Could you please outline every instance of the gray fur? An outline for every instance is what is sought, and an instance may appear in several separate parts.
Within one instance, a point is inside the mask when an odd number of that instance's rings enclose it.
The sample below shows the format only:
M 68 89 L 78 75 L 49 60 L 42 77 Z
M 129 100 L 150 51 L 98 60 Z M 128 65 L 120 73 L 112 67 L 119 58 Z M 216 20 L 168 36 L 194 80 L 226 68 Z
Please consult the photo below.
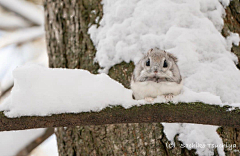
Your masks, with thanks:
M 173 55 L 166 52 L 157 48 L 153 48 L 155 49 L 150 49 L 147 53 L 137 64 L 134 70 L 132 78 L 132 81 L 136 82 L 153 81 L 158 83 L 161 82 L 175 82 L 179 84 L 181 83 L 182 79 L 179 69 L 176 63 L 177 62 L 177 58 Z M 163 65 L 165 59 L 166 59 L 168 66 L 167 68 L 164 68 Z M 146 62 L 149 58 L 150 60 L 150 67 L 146 66 Z M 153 74 L 155 70 L 157 70 L 157 74 Z

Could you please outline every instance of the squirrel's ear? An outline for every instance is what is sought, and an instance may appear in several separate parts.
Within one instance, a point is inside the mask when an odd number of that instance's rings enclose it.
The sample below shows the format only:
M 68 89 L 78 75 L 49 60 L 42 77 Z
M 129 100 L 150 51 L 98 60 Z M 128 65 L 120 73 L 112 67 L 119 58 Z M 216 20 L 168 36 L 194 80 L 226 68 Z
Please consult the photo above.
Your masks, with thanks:
M 153 50 L 153 48 L 151 48 L 147 53 L 148 56 Z
M 177 57 L 172 54 L 168 53 L 166 54 L 176 62 L 178 61 Z

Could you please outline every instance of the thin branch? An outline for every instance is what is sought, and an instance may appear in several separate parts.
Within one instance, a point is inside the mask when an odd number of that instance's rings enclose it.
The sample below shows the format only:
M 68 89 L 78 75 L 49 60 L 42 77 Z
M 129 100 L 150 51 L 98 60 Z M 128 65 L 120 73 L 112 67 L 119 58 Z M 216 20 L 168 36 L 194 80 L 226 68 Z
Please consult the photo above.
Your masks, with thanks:
M 74 114 L 60 114 L 49 116 L 42 117 L 38 116 L 25 117 L 15 118 L 8 118 L 4 116 L 3 112 L 0 112 L 0 131 L 19 130 L 36 128 L 53 127 L 70 127 L 88 125 L 101 125 L 106 124 L 129 123 L 144 123 L 163 122 L 167 122 L 171 123 L 175 122 L 180 123 L 188 123 L 203 124 L 223 126 L 233 127 L 240 128 L 240 110 L 236 109 L 232 111 L 228 111 L 230 107 L 226 106 L 222 107 L 218 105 L 210 105 L 197 102 L 195 103 L 181 103 L 175 104 L 169 103 L 153 104 L 148 104 L 140 106 L 134 106 L 128 109 L 123 108 L 122 106 L 108 107 L 103 110 L 99 112 L 89 112 Z
M 37 138 L 21 150 L 15 155 L 18 156 L 22 156 L 26 155 L 26 156 L 28 155 L 38 146 L 44 141 L 50 137 L 54 132 L 54 128 L 48 128 L 43 135 Z
M 0 0 L 0 5 L 6 9 L 11 11 L 17 14 L 31 22 L 37 25 L 43 25 L 44 21 L 44 14 L 42 10 L 35 5 L 29 2 L 25 1 L 7 0 Z
M 22 18 L 18 16 L 7 13 L 1 13 L 0 16 L 0 29 L 4 31 L 13 31 L 20 28 L 20 29 L 23 28 L 32 26 L 32 23 L 29 22 Z
M 38 38 L 44 36 L 44 28 L 39 26 L 35 27 L 33 27 L 21 29 L 10 33 L 7 33 L 1 36 L 0 41 L 0 48 L 2 48 L 12 44 L 18 44 L 33 40 Z
M 9 87 L 1 92 L 0 93 L 0 99 L 5 96 L 5 94 L 9 92 L 9 90 L 10 92 L 13 87 L 13 85 L 12 83 Z

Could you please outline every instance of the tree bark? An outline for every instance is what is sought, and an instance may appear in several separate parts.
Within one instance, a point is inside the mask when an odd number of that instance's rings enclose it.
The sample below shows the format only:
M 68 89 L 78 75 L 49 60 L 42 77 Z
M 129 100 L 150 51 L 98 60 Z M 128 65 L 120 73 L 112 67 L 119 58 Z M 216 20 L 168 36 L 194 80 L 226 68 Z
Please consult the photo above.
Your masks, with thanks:
M 228 33 L 231 32 L 238 33 L 240 36 L 240 1 L 238 0 L 231 0 L 230 3 L 230 5 L 225 9 L 226 15 L 224 19 L 224 26 L 222 30 L 222 34 L 225 38 L 226 37 L 230 34 Z M 220 135 L 222 139 L 224 144 L 228 144 L 228 145 L 232 144 L 236 144 L 237 146 L 237 150 L 233 151 L 234 150 L 228 150 L 226 147 L 224 150 L 227 156 L 228 155 L 235 156 L 233 155 L 239 156 L 240 154 L 240 128 L 226 127 L 219 127 L 217 131 L 219 135 Z M 239 70 L 240 68 L 240 43 L 238 46 L 234 45 L 233 45 L 231 50 L 238 58 L 238 62 L 237 66 Z
M 83 126 L 71 128 L 57 128 L 56 134 L 57 138 L 59 154 L 60 156 L 73 155 L 146 155 L 196 155 L 194 150 L 188 150 L 185 148 L 180 148 L 181 141 L 178 141 L 178 136 L 175 136 L 175 142 L 176 146 L 173 148 L 167 148 L 166 144 L 170 143 L 163 132 L 163 126 L 159 123 L 141 123 L 139 124 L 133 123 L 131 124 L 117 124 L 94 126 Z M 53 68 L 79 68 L 88 70 L 93 73 L 97 73 L 99 65 L 93 61 L 96 51 L 94 46 L 88 33 L 88 28 L 93 24 L 99 25 L 99 21 L 101 20 L 103 14 L 101 0 L 78 0 L 80 1 L 72 0 L 45 0 L 44 4 L 45 12 L 45 23 L 47 46 L 49 57 L 49 66 Z M 110 77 L 122 83 L 125 87 L 129 88 L 130 79 L 134 66 L 132 62 L 128 64 L 123 62 L 111 68 L 109 72 Z M 222 127 L 217 131 L 223 139 L 224 143 L 230 140 L 237 143 L 238 149 L 240 149 L 239 136 L 239 129 Z M 239 153 L 230 151 L 232 155 L 238 155 Z M 218 155 L 216 151 L 214 155 Z
M 228 33 L 231 32 L 232 32 L 240 34 L 240 4 L 239 0 L 233 0 L 229 3 L 231 4 L 225 9 L 226 15 L 224 19 L 224 26 L 222 30 L 222 34 L 225 38 L 226 37 L 231 34 Z M 237 67 L 240 69 L 240 43 L 238 46 L 234 45 L 233 45 L 231 50 L 238 58 L 238 63 Z

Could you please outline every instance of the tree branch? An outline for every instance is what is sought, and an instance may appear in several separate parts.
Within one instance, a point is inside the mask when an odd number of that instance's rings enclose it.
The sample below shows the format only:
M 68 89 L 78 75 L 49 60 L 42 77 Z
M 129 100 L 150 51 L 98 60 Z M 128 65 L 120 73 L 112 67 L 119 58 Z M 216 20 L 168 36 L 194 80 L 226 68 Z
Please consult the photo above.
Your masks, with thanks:
M 30 22 L 31 22 L 37 25 L 43 25 L 44 19 L 43 13 L 42 10 L 35 5 L 31 3 L 26 1 L 22 1 L 8 0 L 0 0 L 0 6 L 1 6 L 8 10 L 13 12 L 22 17 Z
M 67 114 L 60 114 L 49 116 L 42 117 L 38 116 L 25 117 L 15 118 L 8 118 L 4 116 L 3 112 L 0 112 L 0 131 L 18 130 L 27 129 L 37 128 L 52 127 L 68 127 L 88 125 L 101 125 L 106 124 L 129 123 L 144 123 L 163 122 L 167 122 L 171 123 L 175 122 L 182 123 L 188 123 L 203 124 L 223 126 L 233 127 L 240 128 L 240 110 L 236 109 L 232 111 L 229 111 L 230 106 L 226 106 L 222 107 L 217 105 L 210 105 L 197 102 L 195 103 L 181 103 L 175 104 L 169 103 L 153 104 L 148 104 L 140 106 L 134 106 L 128 109 L 126 109 L 121 106 L 108 107 L 99 112 L 88 112 L 75 114 L 71 113 Z
M 0 90 L 0 101 L 2 97 L 4 97 L 6 94 L 11 91 L 11 89 L 13 88 L 14 85 L 12 84 L 8 88 L 2 91 Z M 1 88 L 0 89 L 1 89 Z
M 34 149 L 47 139 L 54 133 L 54 128 L 48 128 L 45 133 L 41 136 L 37 138 L 33 141 L 30 143 L 16 154 L 16 156 L 24 156 L 24 155 L 26 156 L 30 154 Z
M 3 48 L 9 45 L 14 44 L 18 44 L 30 41 L 34 39 L 40 38 L 40 37 L 44 36 L 44 31 L 43 27 L 38 26 L 36 27 L 25 28 L 23 29 L 17 30 L 13 32 L 9 33 L 7 33 L 1 36 L 0 41 L 0 48 Z

